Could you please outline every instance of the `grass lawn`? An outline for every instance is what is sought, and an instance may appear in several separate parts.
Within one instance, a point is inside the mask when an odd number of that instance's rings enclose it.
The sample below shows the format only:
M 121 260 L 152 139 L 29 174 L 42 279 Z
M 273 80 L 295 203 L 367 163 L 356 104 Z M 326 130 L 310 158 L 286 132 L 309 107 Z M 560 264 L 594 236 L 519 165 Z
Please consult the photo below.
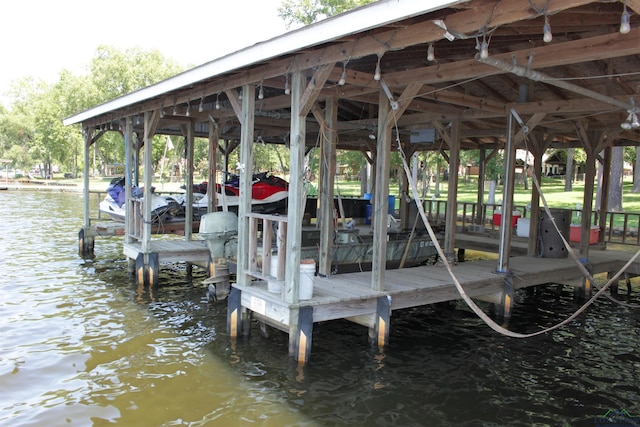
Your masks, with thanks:
M 572 191 L 564 192 L 564 180 L 556 178 L 543 178 L 541 186 L 543 194 L 550 208 L 567 209 L 576 209 L 577 204 L 583 205 L 584 182 L 574 182 Z M 623 208 L 625 212 L 640 213 L 640 193 L 632 193 L 631 190 L 633 185 L 630 179 L 623 182 Z M 458 189 L 458 201 L 473 203 L 477 202 L 477 178 L 473 177 L 470 181 L 459 180 Z M 360 197 L 360 181 L 336 181 L 336 187 L 342 197 Z M 530 204 L 533 183 L 529 180 L 529 189 L 525 189 L 523 184 L 519 183 L 515 186 L 514 205 L 526 205 Z M 440 196 L 437 200 L 447 200 L 447 182 L 440 184 Z M 496 203 L 501 203 L 503 196 L 503 187 L 499 185 L 496 189 Z M 390 194 L 398 196 L 399 191 L 397 182 L 391 182 L 390 187 Z M 486 185 L 484 199 L 486 204 L 488 197 L 488 185 Z M 434 188 L 433 183 L 428 197 L 431 198 Z

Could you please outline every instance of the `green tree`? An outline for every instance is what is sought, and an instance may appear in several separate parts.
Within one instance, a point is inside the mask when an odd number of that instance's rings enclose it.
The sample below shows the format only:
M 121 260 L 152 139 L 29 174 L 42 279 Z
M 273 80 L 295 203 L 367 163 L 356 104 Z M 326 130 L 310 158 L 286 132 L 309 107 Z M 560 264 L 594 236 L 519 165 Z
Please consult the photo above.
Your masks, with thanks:
M 373 2 L 375 0 L 283 0 L 278 10 L 278 14 L 285 22 L 288 27 L 297 24 L 309 25 L 327 17 L 333 16 L 366 4 Z

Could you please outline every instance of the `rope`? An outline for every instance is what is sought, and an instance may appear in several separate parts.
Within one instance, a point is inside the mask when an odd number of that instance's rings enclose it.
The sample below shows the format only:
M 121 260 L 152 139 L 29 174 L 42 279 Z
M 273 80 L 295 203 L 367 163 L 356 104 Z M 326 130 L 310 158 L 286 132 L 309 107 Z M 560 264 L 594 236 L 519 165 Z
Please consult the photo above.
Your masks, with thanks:
M 600 289 L 600 286 L 596 280 L 585 266 L 569 243 L 560 231 L 553 217 L 539 182 L 535 174 L 533 174 L 532 179 L 542 201 L 544 210 L 551 221 L 555 230 L 560 237 L 568 253 L 575 262 L 583 277 L 593 283 L 596 288 Z M 629 304 L 619 300 L 608 294 L 604 295 L 611 301 L 622 306 L 635 309 L 640 308 L 640 305 L 634 304 Z M 629 262 L 613 277 L 618 278 L 629 266 Z M 527 142 L 528 138 L 528 134 L 523 130 L 525 136 L 524 140 L 525 148 L 529 152 Z M 631 258 L 634 259 L 640 254 L 640 250 Z M 609 287 L 614 281 L 610 280 L 605 287 Z
M 467 294 L 454 273 L 451 264 L 445 254 L 437 239 L 433 230 L 427 219 L 425 211 L 420 201 L 416 183 L 411 175 L 407 160 L 400 141 L 397 120 L 394 109 L 393 111 L 394 125 L 396 129 L 396 140 L 403 165 L 404 170 L 411 187 L 412 195 L 424 224 L 437 252 L 453 281 L 458 292 L 469 308 L 488 326 L 495 331 L 505 336 L 516 338 L 528 338 L 538 336 L 557 329 L 571 322 L 581 314 L 602 294 L 606 291 L 609 287 L 640 255 L 640 250 L 635 254 L 616 275 L 615 275 L 591 298 L 581 307 L 570 316 L 564 320 L 548 328 L 533 333 L 525 334 L 517 333 L 509 330 L 496 323 L 486 314 L 482 310 Z M 586 271 L 583 264 L 582 268 Z

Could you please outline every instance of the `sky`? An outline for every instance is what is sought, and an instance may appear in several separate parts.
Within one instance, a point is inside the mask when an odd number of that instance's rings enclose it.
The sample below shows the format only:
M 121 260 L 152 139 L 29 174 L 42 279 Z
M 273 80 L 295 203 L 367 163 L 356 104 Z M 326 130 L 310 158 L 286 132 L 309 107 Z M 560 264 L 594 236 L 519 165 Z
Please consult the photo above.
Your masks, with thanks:
M 61 71 L 65 68 L 78 75 L 88 74 L 88 67 L 99 45 L 109 45 L 123 51 L 129 48 L 157 49 L 167 58 L 173 59 L 183 66 L 199 65 L 239 49 L 287 32 L 284 21 L 276 14 L 282 0 L 76 0 L 10 0 L 3 2 L 0 23 L 0 37 L 2 41 L 3 59 L 0 69 L 0 100 L 7 105 L 5 94 L 14 80 L 29 76 L 43 79 L 50 84 L 56 82 Z

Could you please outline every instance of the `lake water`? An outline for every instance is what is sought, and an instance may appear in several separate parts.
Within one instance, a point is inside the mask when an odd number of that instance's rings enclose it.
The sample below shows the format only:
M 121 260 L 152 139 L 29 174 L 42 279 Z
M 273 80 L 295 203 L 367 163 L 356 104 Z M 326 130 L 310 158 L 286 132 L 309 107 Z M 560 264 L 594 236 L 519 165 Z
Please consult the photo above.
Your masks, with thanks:
M 0 191 L 0 426 L 552 426 L 597 425 L 608 411 L 618 414 L 640 415 L 640 313 L 603 299 L 570 325 L 545 335 L 525 340 L 502 337 L 488 328 L 460 302 L 449 307 L 429 307 L 393 312 L 389 345 L 382 350 L 370 346 L 365 328 L 342 321 L 315 324 L 311 361 L 300 368 L 287 356 L 288 336 L 272 329 L 266 337 L 254 323 L 251 336 L 234 342 L 226 334 L 226 304 L 206 302 L 203 270 L 196 269 L 189 279 L 183 265 L 163 266 L 157 290 L 139 289 L 126 270 L 126 261 L 121 253 L 121 238 L 97 238 L 94 260 L 82 260 L 77 253 L 77 233 L 82 223 L 82 194 L 69 192 Z M 557 296 L 555 286 L 546 286 L 534 294 L 518 293 L 510 329 L 530 333 L 565 318 L 578 307 L 568 286 Z M 635 287 L 631 295 L 620 298 L 639 304 L 640 293 Z

